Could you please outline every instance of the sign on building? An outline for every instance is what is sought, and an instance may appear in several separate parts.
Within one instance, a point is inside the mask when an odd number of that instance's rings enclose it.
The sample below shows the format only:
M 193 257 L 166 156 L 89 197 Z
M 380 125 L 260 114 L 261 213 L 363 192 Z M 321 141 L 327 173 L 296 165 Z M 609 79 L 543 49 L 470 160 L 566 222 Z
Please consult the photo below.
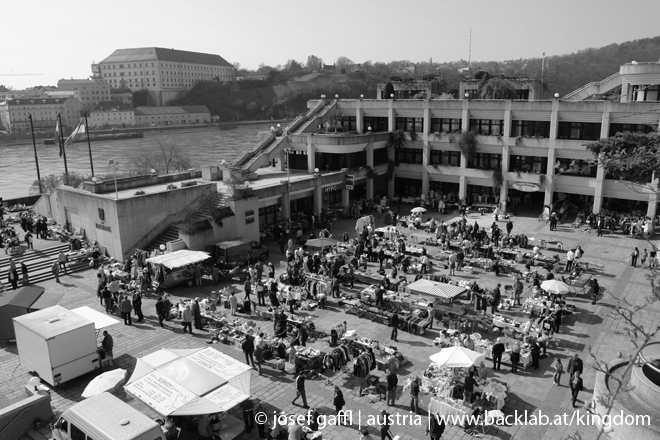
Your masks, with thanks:
M 255 219 L 255 217 L 254 210 L 249 210 L 245 212 L 245 224 L 249 224 L 254 223 Z
M 351 190 L 355 189 L 354 188 L 354 179 L 355 181 L 354 175 L 346 175 L 346 189 Z

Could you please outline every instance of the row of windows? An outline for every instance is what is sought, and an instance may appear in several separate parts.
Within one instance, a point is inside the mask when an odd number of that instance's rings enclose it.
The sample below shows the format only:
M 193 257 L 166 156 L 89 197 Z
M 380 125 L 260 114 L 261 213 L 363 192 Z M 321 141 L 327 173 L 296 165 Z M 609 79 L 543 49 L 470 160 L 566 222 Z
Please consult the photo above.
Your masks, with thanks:
M 234 68 L 232 67 L 206 66 L 207 65 L 184 65 L 169 63 L 158 63 L 153 62 L 149 63 L 144 63 L 144 67 L 151 67 L 172 68 L 196 70 L 201 70 L 224 71 L 229 70 Z M 101 67 L 106 70 L 111 69 L 137 68 L 143 68 L 143 63 L 129 63 L 125 65 L 123 64 L 105 64 Z

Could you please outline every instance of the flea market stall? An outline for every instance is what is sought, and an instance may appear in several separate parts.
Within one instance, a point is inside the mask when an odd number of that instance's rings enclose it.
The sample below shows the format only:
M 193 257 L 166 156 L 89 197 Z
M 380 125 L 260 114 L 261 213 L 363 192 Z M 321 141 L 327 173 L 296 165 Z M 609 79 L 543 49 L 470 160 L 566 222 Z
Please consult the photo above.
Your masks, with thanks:
M 215 419 L 219 421 L 217 434 L 224 439 L 233 439 L 243 431 L 243 422 L 226 412 L 250 398 L 251 389 L 251 367 L 211 347 L 193 349 L 162 349 L 138 359 L 134 372 L 125 387 L 126 391 L 146 404 L 165 417 L 175 418 L 184 416 L 187 421 L 213 414 Z
M 26 286 L 13 291 L 7 292 L 0 300 L 0 340 L 11 340 L 15 339 L 15 333 L 12 318 L 24 315 L 36 310 L 41 310 L 56 305 L 64 294 L 59 293 L 47 292 L 41 287 L 35 286 Z
M 199 251 L 181 250 L 160 255 L 146 259 L 146 263 L 150 264 L 151 268 L 151 274 L 154 280 L 159 283 L 159 287 L 166 288 L 186 282 L 188 286 L 192 286 L 194 277 L 193 270 L 193 266 L 202 262 L 210 258 L 208 253 Z

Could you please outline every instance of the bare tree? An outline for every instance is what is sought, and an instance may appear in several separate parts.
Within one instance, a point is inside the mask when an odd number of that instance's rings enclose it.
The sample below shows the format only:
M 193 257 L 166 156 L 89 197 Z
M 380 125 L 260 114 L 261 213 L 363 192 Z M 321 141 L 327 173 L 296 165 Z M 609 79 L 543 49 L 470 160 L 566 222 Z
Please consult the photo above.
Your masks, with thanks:
M 41 188 L 43 192 L 47 194 L 51 193 L 59 186 L 66 184 L 66 177 L 64 173 L 59 174 L 52 174 L 41 177 Z M 76 188 L 84 181 L 87 180 L 83 174 L 72 172 L 68 172 L 69 186 Z M 29 190 L 30 194 L 39 194 L 40 192 L 39 180 L 35 179 Z
M 172 172 L 185 170 L 193 166 L 192 162 L 188 156 L 177 146 L 168 141 L 164 141 L 156 137 L 154 137 L 159 147 L 152 150 L 148 150 L 142 149 L 135 155 L 131 157 L 131 161 L 133 168 L 137 170 L 140 175 L 150 174 L 152 169 L 161 174 L 168 174 Z

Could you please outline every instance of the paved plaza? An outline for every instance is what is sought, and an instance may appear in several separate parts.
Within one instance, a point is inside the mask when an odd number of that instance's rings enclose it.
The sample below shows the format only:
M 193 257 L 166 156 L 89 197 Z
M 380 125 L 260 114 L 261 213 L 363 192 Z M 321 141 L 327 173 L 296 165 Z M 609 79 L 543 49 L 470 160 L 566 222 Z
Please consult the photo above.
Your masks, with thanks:
M 561 387 L 553 386 L 551 364 L 555 356 L 560 357 L 566 367 L 569 358 L 576 352 L 585 361 L 584 390 L 580 395 L 578 413 L 584 414 L 583 403 L 591 399 L 595 377 L 590 352 L 600 360 L 611 360 L 632 349 L 625 337 L 617 334 L 624 324 L 610 317 L 615 299 L 610 294 L 635 302 L 641 302 L 649 292 L 648 269 L 634 268 L 625 261 L 634 247 L 649 248 L 648 242 L 623 236 L 619 233 L 597 237 L 595 231 L 584 232 L 567 224 L 560 225 L 556 231 L 549 231 L 548 225 L 531 217 L 513 217 L 513 233 L 546 240 L 561 240 L 565 250 L 581 245 L 585 252 L 583 260 L 605 265 L 597 279 L 607 293 L 594 306 L 586 296 L 568 297 L 568 303 L 575 305 L 576 313 L 565 318 L 555 346 L 548 349 L 548 357 L 540 360 L 540 368 L 511 373 L 507 367 L 494 373 L 488 360 L 489 375 L 508 383 L 510 391 L 503 412 L 507 414 L 520 413 L 553 415 L 573 413 L 566 374 Z M 399 343 L 390 343 L 388 327 L 345 313 L 331 297 L 328 309 L 298 313 L 312 316 L 317 329 L 327 332 L 337 323 L 344 321 L 361 335 L 398 348 L 408 361 L 397 372 L 399 379 L 396 407 L 388 408 L 384 402 L 357 396 L 355 378 L 343 372 L 332 373 L 324 372 L 324 377 L 306 381 L 308 403 L 322 414 L 334 414 L 332 399 L 334 384 L 342 386 L 347 408 L 354 413 L 352 426 L 328 426 L 323 431 L 323 439 L 359 439 L 358 423 L 366 424 L 370 415 L 377 415 L 383 408 L 395 413 L 410 414 L 408 392 L 402 394 L 401 387 L 410 375 L 419 375 L 429 366 L 429 356 L 439 350 L 432 343 L 438 332 L 437 327 L 420 336 L 399 331 Z M 149 294 L 143 301 L 145 322 L 126 327 L 121 322 L 107 329 L 114 338 L 115 364 L 132 372 L 138 358 L 161 348 L 182 348 L 207 347 L 207 332 L 197 332 L 193 335 L 184 334 L 178 322 L 169 322 L 165 329 L 159 328 L 154 309 L 155 297 Z M 302 414 L 306 410 L 290 403 L 295 396 L 293 376 L 276 370 L 272 360 L 265 363 L 262 377 L 253 372 L 252 385 L 253 398 L 261 400 L 268 410 Z M 62 277 L 60 286 L 52 280 L 40 284 L 48 290 L 65 294 L 59 304 L 69 309 L 86 306 L 103 311 L 96 296 L 96 271 L 90 270 Z M 1 343 L 0 348 L 0 405 L 4 406 L 24 397 L 23 387 L 29 378 L 28 372 L 20 365 L 15 343 Z M 596 427 L 578 426 L 574 422 L 572 426 L 524 426 L 516 424 L 491 428 L 484 438 L 559 439 L 577 433 L 585 440 L 596 438 Z M 92 376 L 85 376 L 52 390 L 52 404 L 57 413 L 82 400 L 81 393 Z M 472 275 L 460 273 L 452 279 L 476 279 L 481 287 L 492 288 L 498 283 L 511 284 L 511 279 L 478 270 Z M 420 426 L 391 426 L 391 432 L 403 440 L 426 439 L 426 416 Z M 179 287 L 168 290 L 174 297 L 203 298 L 218 287 L 206 285 L 199 287 Z M 334 224 L 331 230 L 337 238 L 346 230 L 352 238 L 356 236 L 355 221 L 343 219 Z M 660 325 L 659 303 L 642 312 L 641 323 L 651 326 Z M 458 427 L 448 426 L 442 439 L 465 439 L 473 437 Z M 156 417 L 155 412 L 120 390 L 117 396 L 151 416 Z M 214 344 L 215 348 L 238 359 L 244 359 L 242 352 L 232 346 Z M 491 227 L 492 216 L 469 215 L 468 222 L 478 221 L 482 227 Z M 281 272 L 279 263 L 283 258 L 275 244 L 271 243 L 271 260 Z M 328 349 L 327 340 L 320 340 L 308 345 L 323 351 Z M 256 430 L 241 434 L 238 439 L 258 439 Z M 517 307 L 502 314 L 525 319 Z M 272 322 L 260 320 L 262 331 L 272 331 Z M 451 220 L 457 217 L 435 215 L 435 219 Z M 376 370 L 381 382 L 385 381 L 384 373 Z M 543 249 L 543 254 L 558 254 L 551 250 Z M 195 433 L 181 438 L 198 438 Z M 429 253 L 434 254 L 437 248 L 429 247 Z M 448 272 L 436 269 L 433 273 L 440 274 Z M 371 431 L 377 439 L 377 430 L 372 427 Z M 504 229 L 504 221 L 500 220 L 500 228 Z M 377 226 L 382 226 L 382 220 L 377 220 Z M 483 335 L 492 340 L 495 335 Z M 356 420 L 359 412 L 363 420 Z

